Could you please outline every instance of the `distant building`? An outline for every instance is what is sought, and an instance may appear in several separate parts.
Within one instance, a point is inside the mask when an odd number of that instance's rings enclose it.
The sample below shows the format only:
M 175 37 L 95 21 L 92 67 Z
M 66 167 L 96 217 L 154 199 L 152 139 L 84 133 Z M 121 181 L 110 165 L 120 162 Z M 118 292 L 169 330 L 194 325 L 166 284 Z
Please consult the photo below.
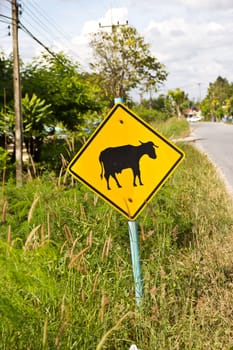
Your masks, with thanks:
M 204 118 L 201 115 L 201 110 L 199 108 L 195 107 L 194 107 L 190 109 L 186 109 L 184 112 L 184 115 L 187 120 L 190 121 L 198 121 Z

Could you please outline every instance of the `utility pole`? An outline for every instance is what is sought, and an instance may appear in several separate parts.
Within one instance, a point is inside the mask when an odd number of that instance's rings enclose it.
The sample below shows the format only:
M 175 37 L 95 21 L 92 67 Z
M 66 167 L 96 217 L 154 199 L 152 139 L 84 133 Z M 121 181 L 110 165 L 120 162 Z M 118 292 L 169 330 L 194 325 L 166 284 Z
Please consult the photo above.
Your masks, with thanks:
M 12 25 L 13 47 L 13 77 L 14 99 L 15 123 L 15 147 L 16 169 L 16 186 L 18 187 L 22 186 L 22 180 L 23 176 L 22 171 L 23 166 L 22 153 L 22 118 L 21 95 L 20 72 L 19 58 L 18 37 L 18 7 L 17 0 L 12 0 Z
M 111 28 L 111 32 L 113 36 L 114 43 L 116 42 L 117 38 L 117 28 L 119 27 L 128 26 L 128 19 L 125 24 L 120 24 L 118 20 L 117 24 L 105 25 L 101 25 L 101 23 L 99 23 L 99 28 Z M 114 100 L 116 103 L 116 101 L 120 102 L 123 97 L 122 94 L 122 86 L 123 88 L 122 84 L 118 89 L 119 91 L 116 92 L 116 95 Z M 115 49 L 113 46 L 112 55 L 112 60 L 114 60 L 115 56 Z
M 128 24 L 128 19 L 125 24 L 120 24 L 118 20 L 117 24 L 105 25 L 101 25 L 101 23 L 99 23 L 99 28 L 109 28 L 109 26 L 112 30 L 112 33 L 116 31 L 117 27 L 123 26 L 127 26 Z
M 198 83 L 199 89 L 199 102 L 201 102 L 201 82 Z

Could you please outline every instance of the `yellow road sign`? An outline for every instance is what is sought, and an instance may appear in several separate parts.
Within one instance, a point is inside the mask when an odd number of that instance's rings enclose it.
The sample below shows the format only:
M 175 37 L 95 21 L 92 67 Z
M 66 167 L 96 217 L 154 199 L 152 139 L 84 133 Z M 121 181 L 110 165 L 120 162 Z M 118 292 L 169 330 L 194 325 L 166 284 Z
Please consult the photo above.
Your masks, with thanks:
M 111 110 L 107 116 L 95 131 L 69 164 L 68 169 L 71 174 L 110 204 L 129 220 L 135 220 L 138 215 L 175 170 L 180 163 L 184 158 L 184 152 L 143 120 L 122 104 L 118 102 Z

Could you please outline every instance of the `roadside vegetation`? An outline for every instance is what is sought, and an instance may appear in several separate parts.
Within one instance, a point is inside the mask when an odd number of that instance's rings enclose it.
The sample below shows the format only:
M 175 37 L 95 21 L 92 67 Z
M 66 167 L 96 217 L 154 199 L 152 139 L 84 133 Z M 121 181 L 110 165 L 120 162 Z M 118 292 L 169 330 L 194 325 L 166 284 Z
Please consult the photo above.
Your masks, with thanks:
M 15 127 L 15 119 L 12 76 L 12 57 L 0 52 L 0 206 L 1 210 L 0 249 L 0 350 L 59 350 L 105 350 L 126 350 L 134 343 L 142 350 L 203 350 L 233 350 L 232 305 L 233 286 L 232 227 L 232 200 L 227 193 L 212 164 L 190 144 L 178 143 L 187 155 L 184 161 L 138 218 L 144 294 L 140 307 L 136 306 L 127 224 L 126 220 L 95 195 L 74 180 L 67 172 L 67 166 L 77 151 L 104 118 L 112 105 L 114 97 L 123 97 L 126 104 L 141 117 L 170 139 L 180 139 L 189 134 L 189 126 L 185 118 L 185 109 L 195 107 L 195 112 L 203 107 L 207 121 L 216 116 L 221 119 L 225 114 L 232 115 L 232 84 L 220 76 L 209 88 L 207 97 L 196 104 L 179 88 L 153 98 L 152 93 L 157 92 L 167 76 L 166 67 L 150 54 L 149 46 L 133 27 L 118 27 L 110 33 L 102 31 L 92 35 L 91 44 L 94 53 L 90 72 L 81 71 L 79 63 L 61 53 L 52 55 L 42 55 L 25 64 L 21 61 L 22 103 L 22 132 L 24 141 L 22 179 L 17 186 Z M 130 96 L 133 89 L 141 91 L 141 103 L 134 102 Z
M 9 181 L 1 189 L 1 205 L 2 209 L 0 249 L 0 309 L 1 313 L 0 334 L 0 349 L 128 349 L 133 342 L 141 349 L 229 349 L 233 346 L 232 321 L 232 223 L 231 201 L 209 160 L 190 145 L 180 144 L 186 155 L 186 159 L 139 217 L 140 246 L 144 287 L 144 297 L 140 307 L 136 308 L 127 224 L 125 219 L 81 185 L 75 182 L 64 172 L 59 178 L 50 173 L 29 180 L 20 188 L 16 188 L 13 182 Z M 182 134 L 188 129 L 186 124 Z

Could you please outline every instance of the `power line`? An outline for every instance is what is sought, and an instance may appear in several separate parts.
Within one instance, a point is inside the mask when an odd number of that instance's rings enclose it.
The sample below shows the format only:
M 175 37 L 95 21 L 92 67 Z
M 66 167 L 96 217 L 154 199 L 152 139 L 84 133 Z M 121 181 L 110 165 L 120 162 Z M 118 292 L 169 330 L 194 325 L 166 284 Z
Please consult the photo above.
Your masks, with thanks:
M 34 4 L 30 4 L 28 1 L 26 5 L 22 6 L 18 4 L 18 7 L 20 7 L 20 15 L 24 17 L 24 22 L 26 22 L 26 25 L 24 25 L 25 28 L 27 24 L 27 29 L 28 31 L 28 26 L 33 30 L 40 34 L 43 38 L 43 40 L 43 42 L 46 37 L 46 41 L 51 45 L 52 41 L 51 33 L 55 33 L 58 43 L 60 40 L 65 41 L 66 46 L 70 46 L 70 37 L 69 39 L 64 35 L 64 31 L 58 28 L 58 26 L 50 20 L 48 16 L 44 15 L 42 10 L 37 4 L 37 8 Z M 4 15 L 0 15 L 5 18 L 7 24 L 8 24 L 7 19 L 11 21 L 11 17 Z M 40 16 L 43 17 L 45 19 L 47 23 L 41 20 Z M 62 38 L 57 35 L 58 32 L 62 34 Z M 10 4 L 11 4 L 11 0 L 5 0 Z M 41 43 L 42 41 L 42 40 L 41 40 L 37 38 Z M 39 16 L 38 17 L 38 13 L 41 15 Z M 38 38 L 38 33 L 37 36 Z
M 14 24 L 17 19 L 17 22 L 17 27 L 23 31 L 27 34 L 35 41 L 41 46 L 51 55 L 62 64 L 64 65 L 64 63 L 59 58 L 57 54 L 55 53 L 31 32 L 22 22 L 18 17 L 16 19 L 6 15 L 0 14 L 0 17 L 3 19 L 0 19 L 0 23 L 1 22 L 8 24 Z M 12 3 L 8 0 L 5 0 L 10 3 Z
M 39 17 L 32 12 L 28 7 L 23 7 L 22 14 L 23 19 L 25 23 L 33 29 L 31 30 L 35 30 L 34 26 L 35 27 L 36 25 L 36 29 L 37 35 L 40 33 L 44 40 L 46 38 L 49 43 L 51 40 L 50 36 L 51 30 L 51 28 L 47 27 L 39 18 Z M 25 16 L 26 15 L 28 15 L 29 19 Z
M 2 4 L 1 7 L 2 8 L 10 12 L 10 7 L 7 6 L 7 4 Z
M 20 10 L 21 19 L 19 18 L 17 19 L 18 23 L 18 28 L 28 35 L 58 61 L 64 65 L 64 63 L 54 51 L 50 47 L 52 46 L 51 41 L 52 41 L 48 34 L 59 32 L 63 34 L 65 32 L 58 28 L 57 24 L 53 24 L 51 19 L 47 15 L 43 13 L 43 10 L 38 6 L 40 5 L 30 4 L 28 0 L 27 4 L 22 7 L 21 4 L 17 4 L 17 6 Z M 1 22 L 5 21 L 4 23 L 8 24 L 12 24 L 12 18 L 9 16 L 0 14 L 1 18 L 0 19 Z M 65 40 L 67 40 L 66 47 L 70 46 L 70 40 L 67 39 L 65 35 L 62 35 Z M 38 35 L 33 35 L 33 31 L 39 32 L 43 39 L 39 39 Z M 44 40 L 45 36 L 49 44 L 45 44 Z M 12 0 L 5 0 L 10 4 L 12 3 Z M 39 17 L 42 17 L 44 20 L 43 20 Z M 44 23 L 45 20 L 48 23 Z M 60 38 L 58 35 L 58 41 Z M 25 24 L 24 22 L 28 22 Z
M 71 41 L 71 36 L 67 37 L 67 36 L 64 32 L 64 30 L 59 28 L 57 24 L 50 18 L 44 12 L 39 6 L 38 4 L 27 2 L 28 3 L 23 6 L 24 21 L 29 26 L 35 31 L 35 25 L 36 27 L 36 32 L 42 33 L 41 34 L 43 38 L 46 37 L 48 42 L 50 43 L 54 40 L 51 40 L 51 36 L 55 37 L 55 38 L 58 42 L 61 41 L 66 45 L 64 46 L 69 46 Z
M 64 65 L 64 64 L 58 57 L 56 53 L 55 53 L 51 50 L 45 45 L 34 35 L 23 25 L 21 21 L 19 23 L 20 30 L 21 29 L 30 36 L 34 40 L 40 45 L 49 53 L 56 59 L 61 63 Z
M 0 14 L 0 17 L 2 17 L 11 21 L 13 20 L 12 17 L 7 16 L 2 14 Z
M 8 16 L 1 14 L 0 15 L 0 22 L 5 24 L 9 24 L 8 25 L 5 29 L 8 29 L 8 33 L 0 36 L 2 37 L 0 38 L 5 38 L 6 36 L 10 36 L 10 30 L 12 22 L 12 18 Z
M 37 13 L 41 13 L 40 14 L 45 20 L 50 26 L 51 24 L 52 29 L 53 29 L 60 34 L 63 38 L 69 42 L 72 37 L 68 34 L 70 33 L 65 33 L 63 28 L 59 27 L 57 23 L 51 18 L 47 15 L 47 14 L 38 4 L 38 2 L 36 6 L 35 3 L 31 3 L 30 5 L 35 9 Z
M 60 52 L 61 47 L 67 50 L 75 56 L 78 54 L 74 52 L 71 45 L 72 39 L 71 35 L 68 34 L 56 24 L 56 22 L 51 18 L 45 12 L 34 0 L 32 4 L 29 0 L 27 3 L 23 0 L 21 23 L 23 18 L 23 23 L 27 30 L 32 33 L 36 33 L 36 37 L 35 35 L 33 36 L 42 43 L 48 48 L 49 46 L 51 51 L 51 47 L 56 47 Z
M 0 22 L 3 23 L 10 24 L 11 22 L 6 19 L 0 19 Z M 1 16 L 1 15 L 0 14 L 0 16 Z

